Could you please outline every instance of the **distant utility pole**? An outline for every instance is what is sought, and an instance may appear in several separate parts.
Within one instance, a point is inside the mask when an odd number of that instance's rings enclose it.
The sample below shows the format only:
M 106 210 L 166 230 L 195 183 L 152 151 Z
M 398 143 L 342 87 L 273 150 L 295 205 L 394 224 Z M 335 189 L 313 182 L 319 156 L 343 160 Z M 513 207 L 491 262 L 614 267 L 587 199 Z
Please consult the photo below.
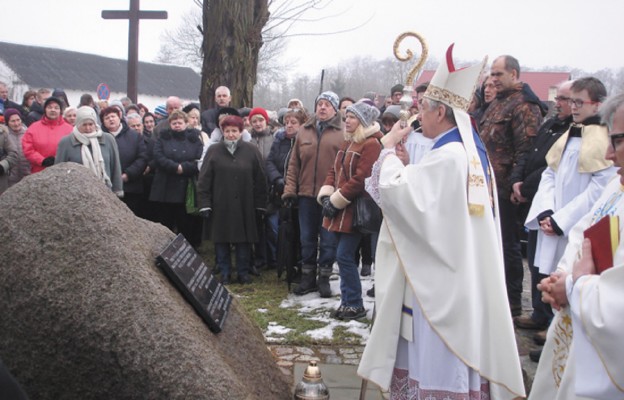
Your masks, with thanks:
M 135 104 L 138 99 L 138 54 L 139 22 L 140 19 L 167 19 L 168 15 L 166 11 L 141 11 L 140 8 L 139 0 L 130 0 L 130 11 L 120 10 L 102 10 L 102 19 L 129 19 L 129 25 L 128 53 L 127 74 L 127 96 L 131 98 Z

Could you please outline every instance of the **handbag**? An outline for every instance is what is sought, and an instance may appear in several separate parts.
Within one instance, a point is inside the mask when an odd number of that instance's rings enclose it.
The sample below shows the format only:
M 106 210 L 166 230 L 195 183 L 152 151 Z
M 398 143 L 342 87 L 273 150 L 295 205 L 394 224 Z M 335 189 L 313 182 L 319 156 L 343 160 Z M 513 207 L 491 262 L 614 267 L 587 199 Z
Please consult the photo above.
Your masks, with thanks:
M 379 232 L 383 216 L 380 208 L 372 198 L 368 196 L 360 196 L 355 199 L 355 202 L 353 212 L 353 221 L 352 226 L 353 230 L 358 231 L 364 234 L 370 234 Z
M 189 178 L 187 182 L 185 204 L 187 214 L 194 215 L 199 215 L 199 209 L 197 206 L 196 191 L 196 187 L 195 178 Z

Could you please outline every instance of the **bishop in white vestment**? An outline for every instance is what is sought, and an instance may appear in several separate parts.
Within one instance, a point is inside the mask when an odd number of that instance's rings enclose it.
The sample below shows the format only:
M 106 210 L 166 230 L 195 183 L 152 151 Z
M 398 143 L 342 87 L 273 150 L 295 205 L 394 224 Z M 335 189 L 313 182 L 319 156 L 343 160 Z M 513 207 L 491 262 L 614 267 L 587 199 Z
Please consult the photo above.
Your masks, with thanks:
M 524 396 L 524 387 L 506 294 L 500 232 L 496 217 L 497 211 L 495 186 L 483 144 L 472 128 L 466 111 L 484 63 L 455 71 L 449 49 L 446 59 L 434 76 L 425 95 L 420 116 L 423 133 L 434 141 L 433 149 L 423 157 L 419 164 L 404 166 L 394 152 L 394 147 L 410 129 L 397 126 L 381 140 L 384 148 L 366 188 L 379 203 L 384 215 L 376 256 L 376 318 L 357 373 L 390 393 L 390 399 L 513 399 Z

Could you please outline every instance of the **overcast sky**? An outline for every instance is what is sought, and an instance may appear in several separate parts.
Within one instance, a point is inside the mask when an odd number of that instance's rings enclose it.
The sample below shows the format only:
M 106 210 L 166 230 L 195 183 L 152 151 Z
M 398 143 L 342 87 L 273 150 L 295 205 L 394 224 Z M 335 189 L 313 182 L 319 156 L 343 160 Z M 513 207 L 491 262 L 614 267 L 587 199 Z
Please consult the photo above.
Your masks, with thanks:
M 450 43 L 455 42 L 455 57 L 464 60 L 477 60 L 488 54 L 490 61 L 499 54 L 510 54 L 518 58 L 521 64 L 531 67 L 566 65 L 592 72 L 605 68 L 624 68 L 624 54 L 620 41 L 624 39 L 624 1 L 620 0 L 472 0 L 335 0 L 319 16 L 327 17 L 314 23 L 301 24 L 294 32 L 325 33 L 352 28 L 367 21 L 365 25 L 353 31 L 329 36 L 304 36 L 290 39 L 284 60 L 295 66 L 292 72 L 316 73 L 341 61 L 356 56 L 369 56 L 380 59 L 391 56 L 393 42 L 402 31 L 417 31 L 425 37 L 429 45 L 430 54 L 440 60 Z M 119 58 L 127 58 L 127 21 L 105 20 L 101 18 L 101 10 L 129 9 L 129 0 L 0 0 L 3 17 L 1 41 L 67 49 Z M 140 60 L 153 61 L 158 52 L 161 32 L 174 29 L 182 22 L 182 15 L 195 6 L 192 0 L 143 0 L 140 7 L 145 10 L 166 10 L 169 14 L 169 20 L 143 20 L 140 25 Z M 411 46 L 420 53 L 419 47 L 412 42 Z

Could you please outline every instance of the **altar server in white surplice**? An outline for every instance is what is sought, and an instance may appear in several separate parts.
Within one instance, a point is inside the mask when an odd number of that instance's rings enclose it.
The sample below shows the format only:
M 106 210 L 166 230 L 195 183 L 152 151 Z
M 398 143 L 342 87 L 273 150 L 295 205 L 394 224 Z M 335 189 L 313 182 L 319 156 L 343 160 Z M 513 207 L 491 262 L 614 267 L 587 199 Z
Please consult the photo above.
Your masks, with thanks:
M 554 271 L 566 247 L 570 230 L 590 209 L 616 171 L 611 162 L 604 157 L 608 145 L 607 128 L 599 123 L 598 108 L 606 96 L 606 89 L 600 80 L 592 77 L 586 77 L 575 80 L 571 87 L 571 96 L 569 102 L 572 110 L 573 124 L 553 145 L 546 156 L 548 166 L 543 173 L 538 190 L 534 198 L 526 220 L 526 228 L 538 231 L 534 264 L 542 274 L 548 275 Z
M 495 184 L 483 144 L 472 127 L 467 109 L 485 62 L 456 71 L 452 62 L 452 45 L 426 91 L 419 118 L 424 135 L 434 140 L 433 147 L 418 164 L 405 166 L 395 154 L 395 147 L 412 128 L 400 128 L 399 122 L 382 140 L 383 150 L 367 183 L 367 189 L 381 206 L 384 218 L 377 249 L 376 296 L 377 316 L 357 373 L 389 393 L 391 399 L 439 398 L 512 399 L 525 395 L 521 369 L 506 294 L 501 240 L 497 214 Z
M 599 275 L 595 274 L 593 262 L 590 257 L 591 242 L 584 242 L 584 231 L 607 215 L 619 217 L 619 239 L 624 233 L 624 94 L 620 94 L 607 100 L 601 108 L 602 121 L 608 125 L 610 141 L 606 153 L 606 159 L 611 160 L 618 168 L 618 175 L 611 180 L 588 214 L 583 217 L 571 230 L 568 245 L 554 275 L 542 281 L 538 287 L 543 293 L 543 299 L 559 310 L 550 326 L 529 399 L 540 400 L 544 399 L 561 400 L 596 399 L 615 400 L 624 399 L 624 248 L 621 239 L 613 258 L 614 266 Z

